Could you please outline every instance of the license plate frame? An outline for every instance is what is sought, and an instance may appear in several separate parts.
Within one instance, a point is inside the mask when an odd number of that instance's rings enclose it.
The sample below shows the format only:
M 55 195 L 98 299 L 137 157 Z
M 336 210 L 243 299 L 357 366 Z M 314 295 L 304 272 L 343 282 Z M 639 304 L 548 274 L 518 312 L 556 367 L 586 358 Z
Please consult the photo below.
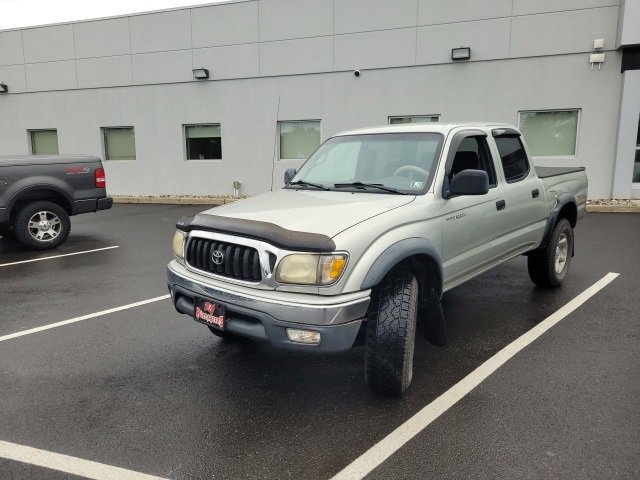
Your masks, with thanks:
M 194 309 L 193 316 L 195 320 L 222 331 L 226 329 L 227 318 L 226 317 L 226 307 L 225 305 L 206 298 L 196 297 L 194 303 Z

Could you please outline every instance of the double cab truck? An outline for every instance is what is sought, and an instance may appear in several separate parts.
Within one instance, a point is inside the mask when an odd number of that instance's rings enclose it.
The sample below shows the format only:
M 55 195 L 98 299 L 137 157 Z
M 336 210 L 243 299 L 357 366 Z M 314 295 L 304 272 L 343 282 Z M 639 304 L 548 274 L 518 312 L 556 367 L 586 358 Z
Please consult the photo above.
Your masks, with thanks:
M 384 126 L 341 133 L 325 141 L 298 170 L 287 170 L 284 188 L 178 220 L 173 243 L 174 260 L 168 264 L 168 285 L 176 310 L 206 325 L 218 337 L 242 336 L 267 342 L 275 347 L 323 352 L 341 351 L 365 341 L 365 381 L 375 392 L 400 395 L 409 387 L 412 378 L 415 335 L 418 330 L 439 346 L 446 341 L 446 328 L 440 301 L 443 293 L 519 255 L 527 255 L 530 279 L 541 287 L 558 287 L 567 276 L 574 252 L 574 227 L 586 212 L 587 180 L 584 168 L 533 167 L 520 131 L 509 125 L 481 123 Z
M 0 156 L 0 236 L 14 236 L 20 242 L 31 249 L 47 249 L 56 247 L 66 240 L 70 233 L 70 216 L 112 208 L 112 199 L 106 195 L 106 177 L 101 161 L 98 157 L 83 155 L 58 155 L 42 156 Z

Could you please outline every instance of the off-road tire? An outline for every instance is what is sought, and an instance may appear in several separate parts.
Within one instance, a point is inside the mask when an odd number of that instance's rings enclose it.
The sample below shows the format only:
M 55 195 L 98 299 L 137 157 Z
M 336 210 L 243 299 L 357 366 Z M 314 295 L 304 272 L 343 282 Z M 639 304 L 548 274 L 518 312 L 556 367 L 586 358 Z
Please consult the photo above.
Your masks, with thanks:
M 418 303 L 418 284 L 414 275 L 406 269 L 398 268 L 389 273 L 377 288 L 373 292 L 370 306 L 367 314 L 365 360 L 365 381 L 374 392 L 391 395 L 399 395 L 405 392 L 411 383 L 413 371 L 413 361 Z
M 547 246 L 539 252 L 528 255 L 528 272 L 530 277 L 533 282 L 542 287 L 551 288 L 559 287 L 562 283 L 568 273 L 572 258 L 574 242 L 573 230 L 568 220 L 563 218 L 556 225 L 553 230 Z
M 23 206 L 18 212 L 15 218 L 13 226 L 13 231 L 15 236 L 18 241 L 29 248 L 41 250 L 55 248 L 66 240 L 69 235 L 71 226 L 69 216 L 65 210 L 59 205 L 55 203 L 47 201 L 34 201 Z M 34 233 L 34 228 L 30 228 L 30 223 L 35 215 L 41 212 L 45 212 L 45 217 L 53 220 L 57 218 L 59 229 L 54 236 L 48 234 L 42 239 L 37 239 Z

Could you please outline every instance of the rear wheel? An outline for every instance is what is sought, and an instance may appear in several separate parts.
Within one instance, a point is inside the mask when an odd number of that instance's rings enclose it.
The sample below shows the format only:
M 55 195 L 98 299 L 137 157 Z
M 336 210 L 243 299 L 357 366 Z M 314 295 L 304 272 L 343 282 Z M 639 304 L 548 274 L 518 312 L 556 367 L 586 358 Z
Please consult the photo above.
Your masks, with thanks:
M 31 248 L 38 249 L 48 249 L 56 247 L 66 240 L 70 232 L 70 221 L 69 216 L 63 208 L 55 203 L 47 201 L 36 201 L 25 205 L 21 208 L 15 218 L 13 229 L 16 238 L 23 244 Z
M 549 242 L 546 248 L 539 252 L 529 255 L 528 260 L 528 270 L 531 280 L 538 285 L 543 287 L 552 288 L 560 286 L 567 274 L 572 260 L 574 238 L 572 226 L 567 219 L 561 219 L 554 228 Z
M 373 294 L 370 308 L 367 316 L 365 362 L 365 380 L 369 387 L 377 393 L 399 395 L 406 391 L 412 380 L 418 296 L 418 284 L 414 275 L 406 269 L 398 268 L 388 274 Z

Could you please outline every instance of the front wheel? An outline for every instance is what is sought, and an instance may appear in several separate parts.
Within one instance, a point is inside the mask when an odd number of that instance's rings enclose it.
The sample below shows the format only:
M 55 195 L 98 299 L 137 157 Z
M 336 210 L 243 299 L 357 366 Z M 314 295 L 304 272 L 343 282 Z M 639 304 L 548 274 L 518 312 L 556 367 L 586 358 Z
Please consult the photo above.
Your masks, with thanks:
M 365 380 L 369 387 L 377 393 L 399 395 L 406 391 L 412 380 L 418 296 L 418 284 L 414 275 L 406 269 L 400 268 L 389 273 L 372 295 L 371 303 L 367 317 L 365 361 Z
M 47 201 L 36 201 L 27 204 L 21 208 L 15 218 L 13 227 L 13 231 L 18 241 L 27 246 L 34 249 L 48 249 L 56 247 L 66 240 L 70 232 L 70 221 L 69 216 L 63 208 L 55 203 Z
M 529 255 L 528 260 L 528 270 L 531 280 L 538 285 L 543 287 L 552 288 L 560 286 L 567 274 L 571 263 L 573 251 L 574 238 L 572 226 L 567 219 L 561 219 L 556 225 L 553 230 L 548 245 L 544 250 Z

